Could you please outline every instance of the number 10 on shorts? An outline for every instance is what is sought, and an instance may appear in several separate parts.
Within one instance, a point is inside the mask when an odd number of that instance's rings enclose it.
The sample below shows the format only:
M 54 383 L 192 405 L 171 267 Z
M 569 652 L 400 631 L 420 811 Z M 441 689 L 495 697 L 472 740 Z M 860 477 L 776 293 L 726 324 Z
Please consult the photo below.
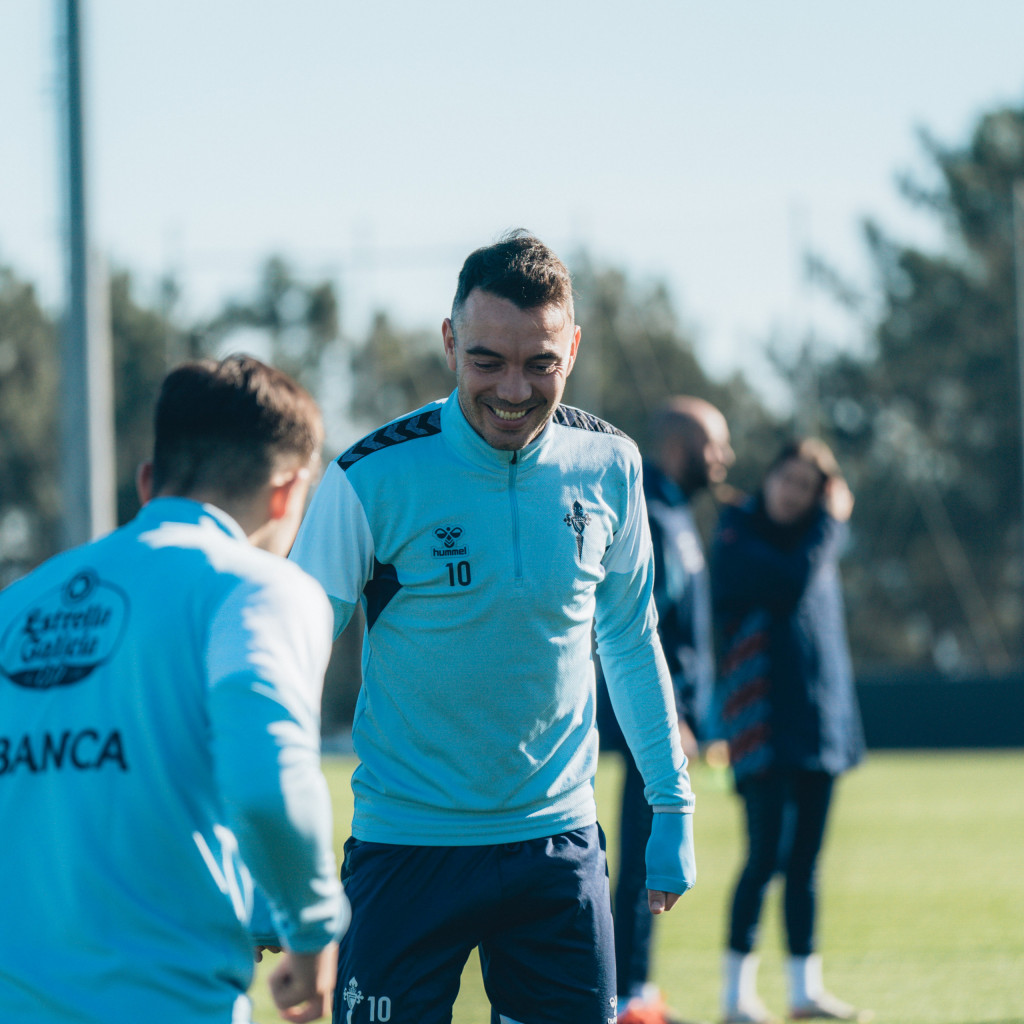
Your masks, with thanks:
M 390 1020 L 391 1016 L 391 1002 L 389 997 L 385 996 L 368 996 L 367 999 L 370 1014 L 369 1019 L 372 1022 L 386 1022 Z
M 346 1024 L 352 1024 L 355 1007 L 365 999 L 368 1005 L 370 1022 L 389 1022 L 391 1017 L 391 999 L 386 996 L 364 996 L 358 985 L 357 979 L 353 975 L 341 995 L 342 1001 L 349 1007 L 346 1016 Z

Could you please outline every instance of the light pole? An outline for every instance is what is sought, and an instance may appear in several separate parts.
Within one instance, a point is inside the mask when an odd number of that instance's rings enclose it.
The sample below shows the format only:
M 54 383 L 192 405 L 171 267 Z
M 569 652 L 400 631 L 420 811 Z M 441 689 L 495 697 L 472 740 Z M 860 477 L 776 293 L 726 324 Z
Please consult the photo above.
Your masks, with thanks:
M 1021 416 L 1022 489 L 1024 487 L 1024 179 L 1018 179 L 1015 183 L 1012 196 L 1016 303 L 1016 319 L 1019 379 L 1018 388 Z M 1024 557 L 1024 488 L 1022 490 L 1022 557 Z M 1021 575 L 1024 577 L 1024 567 Z
M 116 526 L 112 366 L 105 276 L 91 257 L 88 230 L 82 61 L 82 38 L 79 0 L 56 0 L 61 24 L 59 66 L 64 67 L 62 135 L 64 161 L 65 307 L 61 338 L 61 479 L 63 503 L 63 547 L 78 545 Z

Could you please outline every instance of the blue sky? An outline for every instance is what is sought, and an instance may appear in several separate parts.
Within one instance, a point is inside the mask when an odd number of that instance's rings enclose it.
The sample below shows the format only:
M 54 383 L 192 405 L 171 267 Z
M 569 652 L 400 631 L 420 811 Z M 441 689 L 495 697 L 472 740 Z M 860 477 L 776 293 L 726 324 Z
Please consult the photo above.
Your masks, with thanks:
M 859 224 L 869 214 L 902 237 L 940 245 L 935 227 L 906 208 L 893 184 L 900 171 L 929 176 L 915 134 L 922 125 L 947 142 L 963 143 L 979 114 L 1000 104 L 1024 105 L 1024 5 L 1017 0 L 901 0 L 740 2 L 523 0 L 517 3 L 302 0 L 176 0 L 171 5 L 122 0 L 86 0 L 90 194 L 94 242 L 114 263 L 134 269 L 144 293 L 167 269 L 179 274 L 187 312 L 198 314 L 249 288 L 262 257 L 280 251 L 304 274 L 331 277 L 340 287 L 345 331 L 358 335 L 375 307 L 387 308 L 404 326 L 440 326 L 464 255 L 510 226 L 527 226 L 565 256 L 584 245 L 598 261 L 668 282 L 708 368 L 720 373 L 739 367 L 763 379 L 761 348 L 770 334 L 815 328 L 835 344 L 855 344 L 852 329 L 800 281 L 798 253 L 811 245 L 860 283 L 868 282 Z M 60 301 L 61 273 L 55 1 L 0 0 L 0 259 L 37 282 L 49 305 Z

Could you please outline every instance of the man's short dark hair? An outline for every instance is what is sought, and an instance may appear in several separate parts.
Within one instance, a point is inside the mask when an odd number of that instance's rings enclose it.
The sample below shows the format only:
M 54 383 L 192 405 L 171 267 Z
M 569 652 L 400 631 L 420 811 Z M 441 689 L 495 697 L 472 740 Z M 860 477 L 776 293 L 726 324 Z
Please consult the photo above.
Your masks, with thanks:
M 477 249 L 468 256 L 461 269 L 452 308 L 452 321 L 456 319 L 471 292 L 477 288 L 512 302 L 521 309 L 530 309 L 550 304 L 561 306 L 565 309 L 570 321 L 575 320 L 571 277 L 567 268 L 557 255 L 543 243 L 522 228 L 507 233 L 494 244 Z
M 205 490 L 231 497 L 245 497 L 264 487 L 279 464 L 291 458 L 300 466 L 307 465 L 322 443 L 322 422 L 319 410 L 311 395 L 288 375 L 247 355 L 232 355 L 221 361 L 203 360 L 186 363 L 171 371 L 163 382 L 156 406 L 153 470 L 153 494 L 187 495 Z

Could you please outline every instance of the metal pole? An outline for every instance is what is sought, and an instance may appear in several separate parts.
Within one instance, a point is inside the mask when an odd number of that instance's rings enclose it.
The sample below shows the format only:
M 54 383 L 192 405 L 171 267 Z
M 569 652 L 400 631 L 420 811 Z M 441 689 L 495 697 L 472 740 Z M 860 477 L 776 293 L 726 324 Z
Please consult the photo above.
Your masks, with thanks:
M 1021 414 L 1022 500 L 1022 558 L 1024 558 L 1024 179 L 1019 179 L 1015 184 L 1013 191 L 1013 222 L 1015 271 L 1016 314 L 1019 384 L 1018 388 Z M 1024 578 L 1024 568 L 1021 576 Z
M 61 350 L 62 384 L 61 413 L 61 478 L 64 509 L 63 546 L 76 546 L 116 525 L 111 356 L 106 304 L 98 296 L 96 275 L 90 264 L 85 170 L 81 20 L 78 0 L 57 0 L 63 23 L 63 64 L 65 71 L 63 134 L 65 162 L 65 200 L 66 288 Z

